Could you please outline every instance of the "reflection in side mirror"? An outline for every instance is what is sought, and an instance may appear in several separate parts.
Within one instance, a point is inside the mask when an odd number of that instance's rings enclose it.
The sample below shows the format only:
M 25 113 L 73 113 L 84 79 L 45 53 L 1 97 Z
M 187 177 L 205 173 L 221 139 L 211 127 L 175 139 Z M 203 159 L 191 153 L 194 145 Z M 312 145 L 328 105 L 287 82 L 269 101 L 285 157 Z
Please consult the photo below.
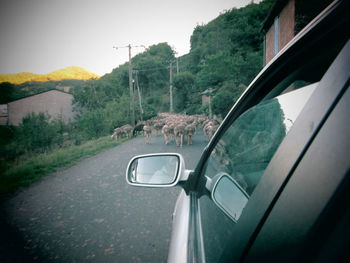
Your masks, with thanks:
M 130 162 L 127 169 L 126 179 L 129 184 L 139 186 L 152 186 L 159 187 L 172 186 L 176 184 L 178 180 L 181 160 L 179 155 L 175 154 L 163 153 L 165 154 L 154 154 L 138 156 L 134 157 Z
M 212 191 L 212 200 L 231 218 L 236 222 L 239 218 L 244 208 L 248 201 L 249 196 L 239 185 L 233 178 L 226 174 L 222 174 L 218 179 Z

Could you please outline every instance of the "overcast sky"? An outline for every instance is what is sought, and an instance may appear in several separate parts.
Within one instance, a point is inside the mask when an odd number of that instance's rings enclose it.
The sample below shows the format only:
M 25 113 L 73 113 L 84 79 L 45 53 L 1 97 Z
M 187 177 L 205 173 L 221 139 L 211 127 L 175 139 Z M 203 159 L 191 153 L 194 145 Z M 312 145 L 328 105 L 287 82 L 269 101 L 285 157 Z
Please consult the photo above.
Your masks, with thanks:
M 119 65 L 125 63 L 129 57 L 127 48 L 115 50 L 112 46 L 141 45 L 149 46 L 163 42 L 167 42 L 171 46 L 181 55 L 188 53 L 190 48 L 190 37 L 196 25 L 206 24 L 221 13 L 234 7 L 243 7 L 252 1 L 250 0 L 95 0 L 0 0 L 0 74 L 27 72 L 42 74 L 70 66 L 79 66 L 99 75 L 103 75 L 110 72 Z M 132 55 L 142 52 L 144 48 L 132 48 Z

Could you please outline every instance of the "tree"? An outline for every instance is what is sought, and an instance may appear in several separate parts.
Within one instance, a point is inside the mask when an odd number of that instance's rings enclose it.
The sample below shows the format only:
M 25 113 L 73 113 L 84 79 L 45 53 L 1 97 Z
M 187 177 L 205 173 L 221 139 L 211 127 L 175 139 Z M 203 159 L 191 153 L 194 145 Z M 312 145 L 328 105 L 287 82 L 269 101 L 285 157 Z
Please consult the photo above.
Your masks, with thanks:
M 80 115 L 79 116 L 76 125 L 80 134 L 86 139 L 95 139 L 107 134 L 109 130 L 108 123 L 105 117 L 105 115 L 103 109 L 93 109 L 95 110 L 87 111 L 85 112 Z
M 211 55 L 207 57 L 204 64 L 202 68 L 196 76 L 196 84 L 199 88 L 201 92 L 209 88 L 215 89 L 221 87 L 225 81 L 232 79 L 232 73 L 234 70 L 234 62 L 231 56 L 226 52 L 220 52 L 215 55 Z
M 189 72 L 185 72 L 175 75 L 175 76 L 173 80 L 173 84 L 175 88 L 174 97 L 174 101 L 175 111 L 180 112 L 186 111 L 191 103 L 192 103 L 191 99 L 191 95 L 195 92 L 195 85 L 194 87 L 195 78 L 193 74 Z M 198 93 L 197 96 L 199 96 Z
M 14 140 L 17 146 L 16 146 L 20 152 L 44 152 L 50 149 L 55 146 L 61 146 L 63 142 L 63 135 L 67 128 L 61 119 L 51 120 L 50 122 L 50 118 L 47 114 L 41 113 L 38 114 L 32 113 L 25 116 L 22 120 L 22 122 L 15 131 Z
M 8 82 L 4 82 L 0 83 L 0 104 L 5 104 L 13 100 L 13 96 L 15 92 L 15 86 L 12 84 Z

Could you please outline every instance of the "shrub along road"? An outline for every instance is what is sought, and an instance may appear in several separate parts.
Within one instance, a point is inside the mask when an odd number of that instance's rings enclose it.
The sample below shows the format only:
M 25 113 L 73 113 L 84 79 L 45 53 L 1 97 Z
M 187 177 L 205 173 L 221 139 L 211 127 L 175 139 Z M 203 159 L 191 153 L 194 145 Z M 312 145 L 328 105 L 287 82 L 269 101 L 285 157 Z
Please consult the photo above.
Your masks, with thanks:
M 0 249 L 0 262 L 162 262 L 166 261 L 171 231 L 171 218 L 179 188 L 154 189 L 130 187 L 125 180 L 125 171 L 128 162 L 134 155 L 157 152 L 177 152 L 183 155 L 188 169 L 194 168 L 206 143 L 201 132 L 194 136 L 194 144 L 190 146 L 185 145 L 181 148 L 176 147 L 173 142 L 169 145 L 164 145 L 161 136 L 152 138 L 152 144 L 145 144 L 144 138 L 140 136 L 95 156 L 85 159 L 72 167 L 52 174 L 30 187 L 22 189 L 10 197 L 2 201 L 0 221 L 1 226 Z

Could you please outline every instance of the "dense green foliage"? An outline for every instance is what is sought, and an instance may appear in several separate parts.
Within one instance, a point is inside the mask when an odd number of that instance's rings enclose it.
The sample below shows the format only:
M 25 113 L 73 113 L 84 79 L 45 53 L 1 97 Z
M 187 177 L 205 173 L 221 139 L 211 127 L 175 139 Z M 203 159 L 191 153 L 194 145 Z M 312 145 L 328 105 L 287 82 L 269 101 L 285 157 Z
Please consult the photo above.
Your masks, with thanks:
M 28 152 L 35 151 L 43 152 L 50 149 L 53 144 L 62 144 L 63 140 L 64 126 L 63 122 L 59 120 L 55 120 L 50 123 L 48 121 L 50 117 L 43 113 L 35 114 L 33 113 L 23 118 L 21 125 L 17 128 L 15 133 L 17 140 L 16 142 L 24 152 Z
M 8 82 L 3 82 L 1 83 L 0 84 L 0 104 L 5 104 L 15 99 L 23 94 L 21 91 L 21 90 L 15 88 L 15 85 Z
M 58 147 L 62 147 L 65 142 L 67 143 L 69 133 L 72 134 L 70 126 L 66 124 L 60 119 L 49 121 L 49 117 L 43 113 L 36 114 L 32 113 L 23 118 L 22 123 L 17 127 L 5 126 L 1 127 L 1 135 L 9 139 L 8 141 L 2 140 L 0 142 L 1 155 L 2 155 L 1 161 L 13 159 L 24 154 L 41 153 L 46 152 Z
M 98 138 L 105 135 L 113 133 L 113 127 L 119 127 L 128 122 L 128 111 L 129 103 L 127 99 L 123 96 L 117 101 L 113 101 L 106 103 L 105 107 L 100 107 L 92 110 L 82 111 L 78 117 L 76 123 L 77 131 L 83 138 L 88 139 Z
M 173 84 L 175 88 L 175 97 L 174 99 L 175 111 L 180 112 L 185 112 L 189 110 L 192 111 L 196 111 L 192 107 L 199 104 L 200 102 L 200 96 L 198 96 L 198 91 L 195 86 L 195 77 L 192 73 L 188 72 L 182 72 L 178 74 L 174 77 L 174 79 Z M 192 102 L 196 101 L 196 103 Z
M 195 81 L 195 85 L 200 93 L 210 88 L 215 90 L 213 104 L 213 110 L 215 114 L 225 115 L 237 99 L 244 89 L 252 80 L 262 67 L 263 63 L 263 35 L 260 31 L 261 26 L 271 6 L 272 1 L 268 0 L 257 4 L 252 4 L 240 9 L 233 9 L 221 15 L 217 18 L 206 25 L 196 27 L 191 38 L 191 52 L 185 57 L 186 65 L 186 70 L 190 71 L 196 76 Z M 218 98 L 225 98 L 224 102 Z

